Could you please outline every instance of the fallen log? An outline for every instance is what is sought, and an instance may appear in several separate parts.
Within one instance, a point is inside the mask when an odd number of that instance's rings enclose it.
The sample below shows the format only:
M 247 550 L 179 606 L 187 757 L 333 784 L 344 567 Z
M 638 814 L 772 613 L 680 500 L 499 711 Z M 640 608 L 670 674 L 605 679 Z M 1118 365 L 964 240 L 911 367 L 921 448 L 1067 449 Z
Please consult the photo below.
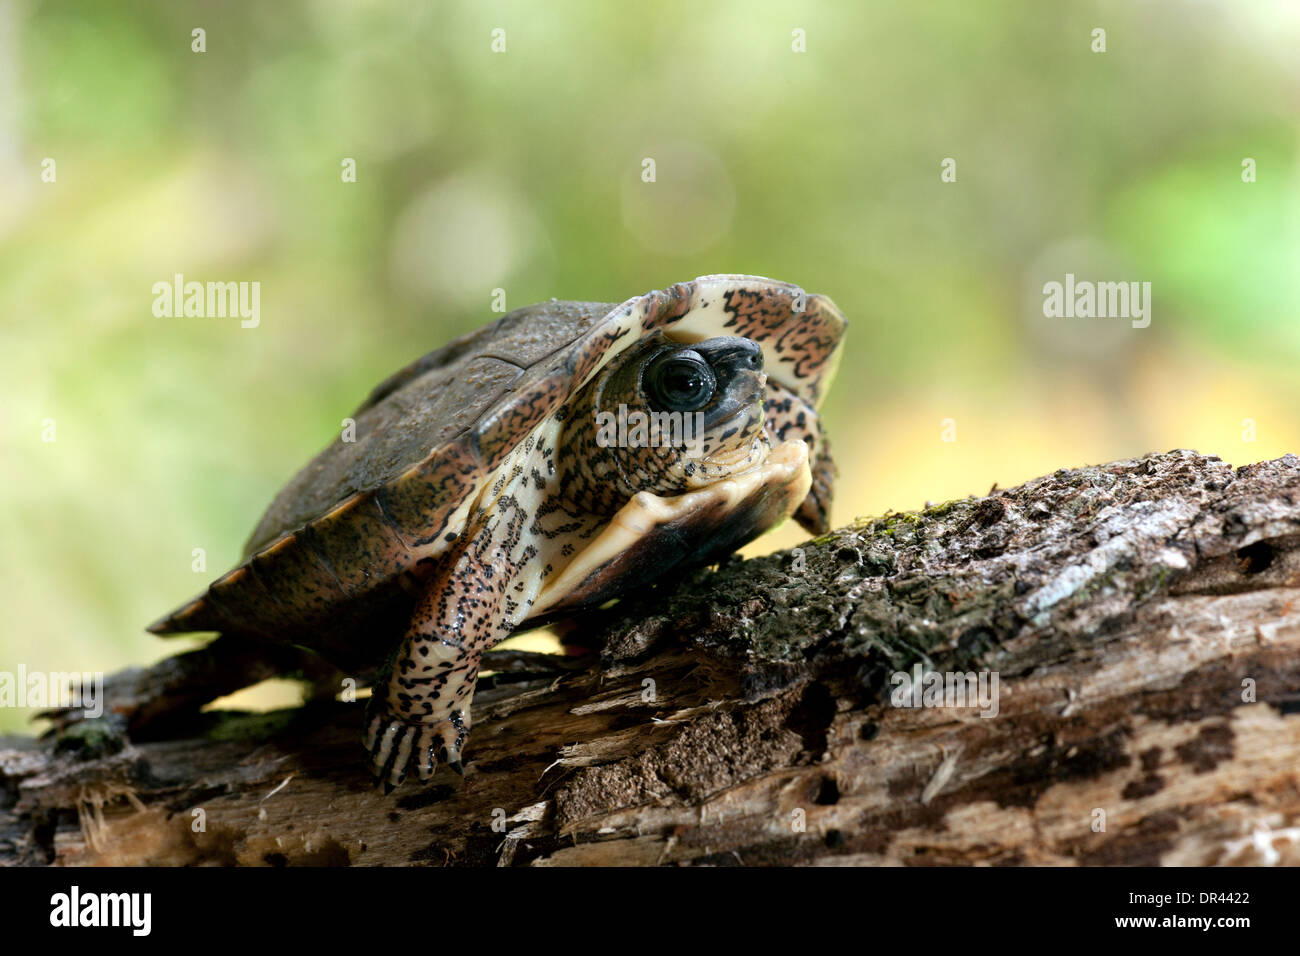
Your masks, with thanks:
M 578 622 L 576 635 L 601 651 L 587 660 L 503 653 L 479 684 L 464 779 L 442 768 L 428 788 L 409 783 L 387 797 L 372 788 L 358 745 L 362 704 L 332 701 L 263 714 L 211 711 L 174 738 L 107 746 L 86 732 L 55 743 L 11 736 L 0 740 L 0 864 L 289 865 L 1300 864 L 1300 459 L 1291 456 L 1235 470 L 1215 457 L 1176 451 L 1053 474 L 985 496 L 858 522 L 793 551 L 724 564 L 636 596 Z

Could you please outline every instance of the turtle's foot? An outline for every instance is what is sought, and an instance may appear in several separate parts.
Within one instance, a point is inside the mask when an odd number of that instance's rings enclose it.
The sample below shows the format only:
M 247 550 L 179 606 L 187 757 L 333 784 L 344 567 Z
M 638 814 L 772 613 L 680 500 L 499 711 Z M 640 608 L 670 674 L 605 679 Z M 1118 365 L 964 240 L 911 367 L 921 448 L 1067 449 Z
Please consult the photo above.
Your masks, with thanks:
M 125 734 L 129 721 L 147 699 L 142 689 L 148 674 L 140 669 L 129 669 L 108 676 L 104 681 L 94 709 L 83 706 L 71 707 L 57 707 L 36 713 L 34 717 L 50 721 L 52 727 L 41 736 L 60 738 L 75 733 L 83 723 L 103 727 L 112 726 L 116 732 Z
M 301 670 L 308 678 L 316 678 L 324 666 L 313 654 L 288 645 L 280 646 L 235 634 L 223 634 L 206 646 L 165 659 L 149 667 L 128 669 L 106 677 L 96 708 L 110 724 L 137 741 L 167 739 L 189 730 L 202 707 L 212 700 L 272 677 Z M 38 715 L 52 721 L 52 733 L 60 737 L 83 721 L 95 719 L 85 708 L 57 708 Z
M 381 706 L 372 705 L 367 715 L 365 746 L 370 755 L 372 773 L 387 794 L 402 783 L 410 769 L 414 769 L 421 782 L 429 782 L 439 760 L 463 775 L 461 752 L 469 733 L 463 710 L 457 710 L 445 719 L 421 721 L 398 717 Z

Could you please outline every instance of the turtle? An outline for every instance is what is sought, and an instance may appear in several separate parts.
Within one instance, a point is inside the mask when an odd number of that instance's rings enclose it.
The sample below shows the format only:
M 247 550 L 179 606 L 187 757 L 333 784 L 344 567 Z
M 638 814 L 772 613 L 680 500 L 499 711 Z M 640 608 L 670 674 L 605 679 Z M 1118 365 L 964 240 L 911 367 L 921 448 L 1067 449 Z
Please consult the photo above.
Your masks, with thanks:
M 373 689 L 364 718 L 364 744 L 375 780 L 389 792 L 411 773 L 426 783 L 440 762 L 461 773 L 478 670 L 483 653 L 518 629 L 606 604 L 630 588 L 718 561 L 790 515 L 813 534 L 827 532 L 835 469 L 817 411 L 838 363 L 847 322 L 831 300 L 782 281 L 747 275 L 709 275 L 613 304 L 554 300 L 514 310 L 411 363 L 375 387 L 348 421 L 350 426 L 295 475 L 273 500 L 248 539 L 241 562 L 195 598 L 148 626 L 158 636 L 218 631 L 214 644 L 243 655 L 277 647 L 302 648 L 346 673 L 373 675 Z M 284 658 L 266 668 L 237 670 L 249 684 L 284 665 Z M 211 679 L 206 698 L 230 692 Z M 205 688 L 190 688 L 190 703 L 205 696 Z

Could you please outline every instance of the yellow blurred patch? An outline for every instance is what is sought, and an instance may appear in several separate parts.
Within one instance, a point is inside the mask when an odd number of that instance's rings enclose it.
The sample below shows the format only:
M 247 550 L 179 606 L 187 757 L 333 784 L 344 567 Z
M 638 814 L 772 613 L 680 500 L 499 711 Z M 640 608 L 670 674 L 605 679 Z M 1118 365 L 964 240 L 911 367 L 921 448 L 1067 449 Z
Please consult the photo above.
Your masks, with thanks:
M 303 703 L 305 685 L 300 681 L 278 678 L 272 678 L 212 701 L 204 707 L 203 711 L 222 710 L 232 710 L 262 712 L 285 708 L 297 707 Z

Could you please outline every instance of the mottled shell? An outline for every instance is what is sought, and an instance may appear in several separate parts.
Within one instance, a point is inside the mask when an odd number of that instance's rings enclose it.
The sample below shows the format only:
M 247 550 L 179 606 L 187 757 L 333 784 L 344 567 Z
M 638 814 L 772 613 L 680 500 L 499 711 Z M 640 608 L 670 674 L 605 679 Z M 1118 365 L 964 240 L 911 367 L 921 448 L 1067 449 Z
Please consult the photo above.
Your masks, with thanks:
M 410 600 L 401 586 L 404 573 L 436 560 L 462 530 L 480 489 L 506 456 L 617 353 L 655 328 L 686 341 L 727 334 L 749 337 L 763 345 L 768 373 L 815 407 L 835 364 L 845 322 L 830 301 L 773 280 L 742 276 L 710 276 L 629 300 L 621 305 L 555 301 L 522 308 L 419 359 L 378 386 L 355 413 L 354 441 L 338 438 L 301 470 L 277 496 L 249 538 L 243 563 L 213 583 L 206 593 L 149 627 L 160 635 L 202 630 L 245 633 L 326 650 L 346 634 L 369 633 L 386 645 L 409 613 Z M 364 659 L 375 651 L 356 649 Z

